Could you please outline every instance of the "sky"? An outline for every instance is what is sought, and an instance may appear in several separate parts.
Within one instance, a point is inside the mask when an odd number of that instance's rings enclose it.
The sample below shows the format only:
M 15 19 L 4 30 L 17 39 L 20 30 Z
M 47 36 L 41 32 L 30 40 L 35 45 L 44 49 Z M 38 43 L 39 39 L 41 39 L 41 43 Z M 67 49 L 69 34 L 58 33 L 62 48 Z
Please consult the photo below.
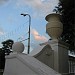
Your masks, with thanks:
M 0 44 L 3 40 L 4 41 L 8 39 L 11 39 L 15 41 L 15 42 L 23 40 L 28 38 L 28 31 L 29 21 L 29 17 L 27 16 L 23 17 L 25 16 L 20 15 L 21 13 L 28 14 L 31 16 L 31 50 L 39 44 L 44 42 L 48 41 L 49 37 L 50 38 L 46 33 L 46 27 L 47 21 L 46 23 L 45 17 L 49 14 L 53 12 L 53 10 L 58 3 L 58 0 L 0 0 Z M 28 41 L 26 40 L 22 42 L 24 43 L 26 50 L 27 48 L 27 43 Z

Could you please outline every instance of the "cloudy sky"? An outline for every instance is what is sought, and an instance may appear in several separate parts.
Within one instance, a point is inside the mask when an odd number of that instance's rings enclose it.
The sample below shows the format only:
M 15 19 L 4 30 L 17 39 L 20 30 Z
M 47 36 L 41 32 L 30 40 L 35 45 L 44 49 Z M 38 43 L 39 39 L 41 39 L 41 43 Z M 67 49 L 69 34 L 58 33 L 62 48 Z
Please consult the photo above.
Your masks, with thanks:
M 31 17 L 31 49 L 32 49 L 40 43 L 45 42 L 49 39 L 49 37 L 46 33 L 46 24 L 47 22 L 45 20 L 46 15 L 50 14 L 50 12 L 51 14 L 55 6 L 57 6 L 58 2 L 58 0 L 0 0 L 0 42 L 4 41 L 5 40 L 10 38 L 11 39 L 15 41 L 16 43 L 16 41 L 20 41 L 28 38 L 28 32 L 29 18 L 30 17 L 26 16 L 25 17 L 19 14 L 24 13 L 26 13 L 30 15 Z M 27 47 L 27 40 L 23 42 Z

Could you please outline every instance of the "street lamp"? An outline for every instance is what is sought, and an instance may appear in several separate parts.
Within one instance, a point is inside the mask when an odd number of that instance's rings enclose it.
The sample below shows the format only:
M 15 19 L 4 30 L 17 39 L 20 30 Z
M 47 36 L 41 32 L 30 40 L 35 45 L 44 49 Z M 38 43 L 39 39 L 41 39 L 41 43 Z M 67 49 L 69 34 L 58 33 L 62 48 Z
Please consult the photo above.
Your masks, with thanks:
M 31 16 L 28 14 L 20 14 L 24 16 L 24 17 L 28 15 L 29 17 L 29 31 L 28 34 L 29 32 L 28 39 L 28 55 L 30 51 L 30 30 L 31 20 Z

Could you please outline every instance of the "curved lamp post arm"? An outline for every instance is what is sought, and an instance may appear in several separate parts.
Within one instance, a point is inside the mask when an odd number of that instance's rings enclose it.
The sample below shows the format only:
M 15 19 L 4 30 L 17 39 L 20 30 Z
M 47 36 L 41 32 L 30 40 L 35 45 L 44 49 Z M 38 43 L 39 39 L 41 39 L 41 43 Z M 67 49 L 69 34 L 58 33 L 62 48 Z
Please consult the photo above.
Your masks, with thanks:
M 20 14 L 23 15 L 25 17 L 27 15 L 29 16 L 29 30 L 28 34 L 29 32 L 28 39 L 28 53 L 27 51 L 28 55 L 30 51 L 30 32 L 31 20 L 31 16 L 29 14 Z

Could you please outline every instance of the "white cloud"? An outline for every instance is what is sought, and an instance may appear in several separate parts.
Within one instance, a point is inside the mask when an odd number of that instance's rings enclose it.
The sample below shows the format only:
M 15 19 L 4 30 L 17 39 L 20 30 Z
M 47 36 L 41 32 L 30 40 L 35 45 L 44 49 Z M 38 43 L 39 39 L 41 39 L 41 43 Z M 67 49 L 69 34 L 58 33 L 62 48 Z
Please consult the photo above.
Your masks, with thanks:
M 0 31 L 0 35 L 4 35 L 4 32 Z
M 10 0 L 0 0 L 0 4 L 3 4 L 7 2 L 8 1 Z
M 42 15 L 40 16 L 46 15 L 52 12 L 54 8 L 58 3 L 58 0 L 17 0 L 17 6 L 21 6 L 32 7 L 30 8 L 34 10 L 34 15 L 36 12 L 36 15 L 39 14 L 38 16 Z
M 43 41 L 43 42 L 48 40 L 45 36 L 41 35 L 36 31 L 38 30 L 32 29 L 31 32 L 34 37 L 35 40 L 38 41 Z
M 2 28 L 0 28 L 0 35 L 4 35 L 5 34 Z

